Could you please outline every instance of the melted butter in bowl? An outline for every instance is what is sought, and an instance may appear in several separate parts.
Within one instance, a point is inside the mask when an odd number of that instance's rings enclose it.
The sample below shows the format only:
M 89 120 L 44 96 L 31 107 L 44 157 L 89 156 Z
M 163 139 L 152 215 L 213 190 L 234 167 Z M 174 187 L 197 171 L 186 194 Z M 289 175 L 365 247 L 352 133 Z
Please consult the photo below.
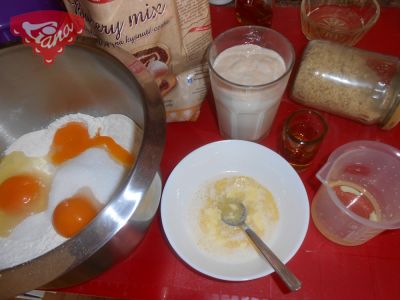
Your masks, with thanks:
M 194 205 L 198 210 L 197 214 L 193 210 L 192 228 L 195 241 L 199 247 L 203 251 L 211 255 L 221 257 L 228 259 L 240 256 L 242 260 L 244 255 L 250 260 L 257 252 L 251 242 L 246 235 L 240 228 L 227 225 L 221 219 L 221 212 L 228 203 L 234 199 L 243 203 L 247 210 L 247 215 L 246 222 L 261 238 L 267 242 L 271 240 L 279 219 L 279 212 L 273 196 L 271 192 L 251 177 L 243 176 L 230 176 L 207 182 L 196 196 L 194 203 L 200 203 L 200 206 Z
M 259 144 L 241 140 L 223 140 L 205 145 L 195 150 L 182 159 L 169 176 L 165 184 L 161 201 L 161 218 L 166 237 L 177 255 L 186 263 L 197 271 L 210 277 L 232 281 L 250 280 L 271 274 L 274 270 L 264 259 L 240 227 L 227 225 L 222 221 L 221 211 L 225 201 L 238 200 L 245 206 L 247 211 L 246 223 L 253 229 L 284 263 L 288 262 L 298 250 L 307 232 L 309 216 L 309 201 L 303 184 L 300 178 L 287 161 L 273 151 Z

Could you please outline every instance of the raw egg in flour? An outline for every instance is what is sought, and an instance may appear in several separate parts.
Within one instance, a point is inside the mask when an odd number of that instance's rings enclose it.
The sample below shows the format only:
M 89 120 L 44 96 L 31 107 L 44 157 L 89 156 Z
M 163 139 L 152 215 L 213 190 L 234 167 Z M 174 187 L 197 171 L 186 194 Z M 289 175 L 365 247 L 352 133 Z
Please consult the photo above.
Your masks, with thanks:
M 134 156 L 118 144 L 110 137 L 97 134 L 93 137 L 89 136 L 88 130 L 84 123 L 77 122 L 70 122 L 58 129 L 54 136 L 51 148 L 50 155 L 53 163 L 58 165 L 77 156 L 89 148 L 96 147 L 104 148 L 115 160 L 124 165 L 131 165 L 134 161 Z
M 28 157 L 22 152 L 12 152 L 4 157 L 0 163 L 0 236 L 5 237 L 9 235 L 16 226 L 29 216 L 46 210 L 48 202 L 48 195 L 50 187 L 52 175 L 54 168 L 45 158 L 36 158 Z
M 84 227 L 96 216 L 99 210 L 100 206 L 97 200 L 94 199 L 93 195 L 89 192 L 80 192 L 75 195 L 62 201 L 58 204 L 54 210 L 52 220 L 54 228 L 59 234 L 67 238 L 71 237 L 78 233 Z
M 51 209 L 55 206 L 52 216 L 53 227 L 59 234 L 67 238 L 72 237 L 85 227 L 97 214 L 101 206 L 97 199 L 101 199 L 103 204 L 110 197 L 113 190 L 112 186 L 117 186 L 125 166 L 133 164 L 135 158 L 130 153 L 118 144 L 110 137 L 97 134 L 91 137 L 85 124 L 80 122 L 69 122 L 57 130 L 54 136 L 49 155 L 53 163 L 59 167 L 54 179 L 50 197 Z
M 76 157 L 65 162 L 59 166 L 55 174 L 52 183 L 52 187 L 49 196 L 49 205 L 48 212 L 49 216 L 53 221 L 53 225 L 56 231 L 61 235 L 65 237 L 69 237 L 74 235 L 88 223 L 91 221 L 101 207 L 110 199 L 117 188 L 125 173 L 125 168 L 113 159 L 110 156 L 106 150 L 102 148 L 91 148 Z
M 100 207 L 108 201 L 119 184 L 128 166 L 132 166 L 135 157 L 127 150 L 114 141 L 113 137 L 100 135 L 99 131 L 95 134 L 89 134 L 88 126 L 84 122 L 75 121 L 64 124 L 56 129 L 47 154 L 40 157 L 31 157 L 20 151 L 14 151 L 4 156 L 0 163 L 0 237 L 6 237 L 10 235 L 14 228 L 28 217 L 45 211 L 46 216 L 59 234 L 65 237 L 73 236 L 92 220 L 98 212 Z

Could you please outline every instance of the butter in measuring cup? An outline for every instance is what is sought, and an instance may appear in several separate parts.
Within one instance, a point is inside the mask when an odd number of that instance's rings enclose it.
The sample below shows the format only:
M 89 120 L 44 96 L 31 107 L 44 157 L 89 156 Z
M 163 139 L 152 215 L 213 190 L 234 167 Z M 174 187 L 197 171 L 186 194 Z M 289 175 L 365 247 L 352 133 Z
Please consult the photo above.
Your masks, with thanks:
M 376 200 L 373 195 L 366 190 L 362 187 L 353 183 L 349 182 L 342 181 L 338 181 L 331 185 L 333 190 L 338 198 L 342 203 L 348 209 L 359 216 L 372 221 L 378 222 L 381 218 L 381 214 L 380 209 Z
M 311 213 L 315 226 L 325 237 L 334 242 L 342 245 L 353 246 L 363 244 L 385 230 L 400 228 L 400 183 L 398 179 L 400 175 L 400 151 L 392 146 L 373 141 L 356 141 L 341 146 L 332 153 L 326 163 L 317 174 L 317 177 L 322 183 L 312 201 Z

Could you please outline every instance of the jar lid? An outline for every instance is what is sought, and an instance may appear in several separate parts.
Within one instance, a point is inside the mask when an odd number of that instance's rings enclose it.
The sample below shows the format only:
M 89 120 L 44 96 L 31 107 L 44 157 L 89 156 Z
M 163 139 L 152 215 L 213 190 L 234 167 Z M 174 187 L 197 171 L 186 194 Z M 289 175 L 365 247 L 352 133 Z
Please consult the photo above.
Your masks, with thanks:
M 400 103 L 397 103 L 397 107 L 389 118 L 386 122 L 382 127 L 382 129 L 387 129 L 385 130 L 391 129 L 397 125 L 399 123 L 400 119 Z M 400 93 L 399 93 L 397 98 L 399 98 L 400 97 Z M 398 100 L 397 102 L 399 102 Z
M 393 86 L 394 88 L 394 99 L 392 107 L 389 113 L 383 122 L 382 127 L 382 129 L 389 130 L 387 129 L 391 129 L 394 127 L 399 123 L 400 119 L 400 71 L 396 77 L 395 77 Z

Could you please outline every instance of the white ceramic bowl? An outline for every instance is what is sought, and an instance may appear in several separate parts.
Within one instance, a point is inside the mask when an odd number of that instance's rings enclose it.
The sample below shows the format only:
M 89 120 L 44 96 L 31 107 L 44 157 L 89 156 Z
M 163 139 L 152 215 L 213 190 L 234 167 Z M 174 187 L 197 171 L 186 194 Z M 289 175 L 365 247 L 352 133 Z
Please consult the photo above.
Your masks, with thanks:
M 273 269 L 264 258 L 257 253 L 255 248 L 252 257 L 240 258 L 231 261 L 222 259 L 207 252 L 197 245 L 194 233 L 189 224 L 190 220 L 189 211 L 196 206 L 196 201 L 201 201 L 196 195 L 204 184 L 215 178 L 236 175 L 242 175 L 252 177 L 270 191 L 273 195 L 279 211 L 279 220 L 273 236 L 267 243 L 270 247 L 285 264 L 293 257 L 300 247 L 305 237 L 309 221 L 309 201 L 303 184 L 298 175 L 286 160 L 273 151 L 259 144 L 251 142 L 238 140 L 225 140 L 208 144 L 195 150 L 184 158 L 176 167 L 170 175 L 165 185 L 161 201 L 161 216 L 165 233 L 171 245 L 176 252 L 185 262 L 198 271 L 209 276 L 223 280 L 240 281 L 255 279 L 272 273 Z

